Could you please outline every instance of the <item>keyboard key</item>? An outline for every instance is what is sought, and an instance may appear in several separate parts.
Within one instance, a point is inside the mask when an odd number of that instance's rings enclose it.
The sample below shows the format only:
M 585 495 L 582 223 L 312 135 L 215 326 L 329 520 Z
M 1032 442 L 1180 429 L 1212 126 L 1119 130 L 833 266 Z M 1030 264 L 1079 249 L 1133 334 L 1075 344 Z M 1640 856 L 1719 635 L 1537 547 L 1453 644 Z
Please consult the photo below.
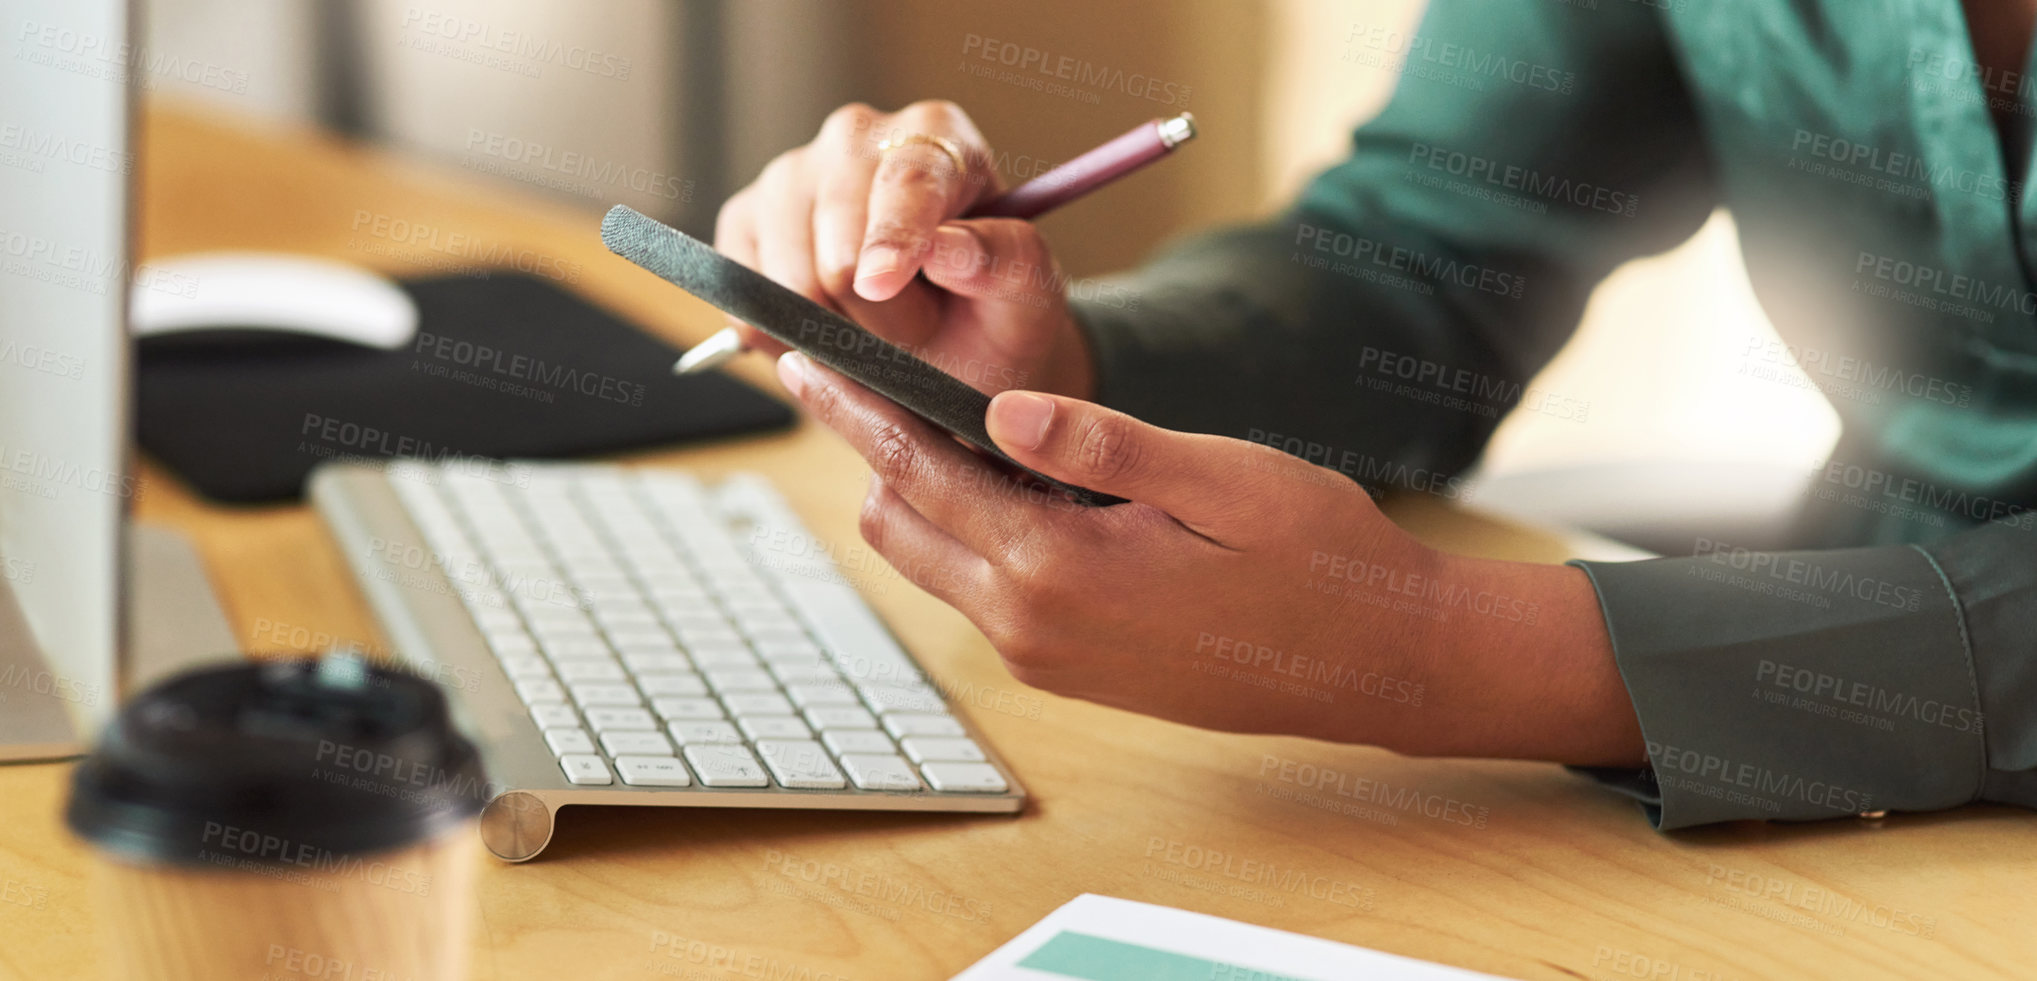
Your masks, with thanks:
M 544 738 L 555 755 L 563 757 L 569 754 L 586 754 L 595 752 L 594 744 L 583 729 L 576 727 L 570 728 L 553 728 L 544 730 Z
M 809 739 L 813 733 L 806 724 L 796 717 L 788 715 L 747 715 L 737 717 L 737 724 L 752 740 L 773 739 Z
M 708 690 L 705 681 L 696 675 L 688 674 L 654 674 L 639 677 L 636 683 L 645 695 L 655 698 L 665 696 L 705 696 Z
M 663 697 L 652 700 L 652 709 L 667 721 L 682 720 L 720 720 L 726 717 L 719 703 L 710 698 L 702 697 Z
M 546 657 L 555 662 L 576 658 L 593 657 L 605 657 L 611 654 L 611 650 L 607 643 L 592 633 L 583 636 L 579 635 L 554 639 L 550 638 L 542 639 L 540 643 Z
M 601 746 L 608 755 L 615 757 L 627 755 L 668 756 L 673 752 L 672 743 L 660 732 L 621 731 L 604 733 L 601 737 Z
M 940 792 L 989 793 L 1004 792 L 1008 785 L 995 767 L 985 763 L 963 762 L 933 762 L 921 765 L 921 773 L 933 789 Z
M 958 737 L 933 737 L 917 736 L 900 739 L 900 747 L 912 761 L 923 765 L 932 762 L 983 762 L 987 759 L 981 749 L 971 739 Z
M 921 789 L 922 784 L 909 763 L 897 755 L 847 754 L 840 757 L 841 766 L 859 789 L 873 791 L 911 791 Z
M 802 663 L 770 662 L 766 666 L 782 683 L 822 685 L 849 690 L 846 682 L 832 666 L 824 663 L 806 664 Z
M 686 761 L 699 776 L 701 785 L 709 787 L 766 787 L 770 784 L 765 772 L 747 747 L 737 744 L 688 744 L 683 751 Z
M 512 679 L 548 680 L 552 678 L 551 668 L 543 658 L 533 655 L 512 655 L 502 658 L 502 665 L 505 672 Z
M 732 714 L 739 716 L 750 715 L 790 715 L 794 710 L 784 696 L 774 693 L 743 693 L 729 695 L 723 698 L 723 702 Z
M 618 649 L 639 649 L 658 648 L 672 645 L 673 641 L 671 636 L 653 623 L 648 626 L 624 629 L 611 629 L 608 634 L 609 641 Z
M 886 714 L 883 718 L 883 727 L 895 737 L 922 735 L 927 736 L 964 736 L 964 731 L 958 722 L 949 716 L 917 713 Z
M 612 659 L 604 659 L 598 660 L 589 658 L 561 661 L 556 666 L 559 677 L 568 682 L 590 681 L 603 682 L 620 682 L 628 680 L 623 667 Z
M 603 708 L 588 708 L 585 713 L 588 724 L 598 733 L 618 730 L 655 730 L 659 726 L 650 712 L 640 708 Z
M 534 706 L 540 704 L 561 702 L 566 697 L 563 688 L 554 680 L 548 677 L 541 679 L 516 679 L 514 685 L 519 697 L 525 704 Z
M 532 717 L 540 728 L 575 727 L 579 726 L 579 717 L 572 707 L 562 704 L 551 703 L 532 706 Z
M 716 693 L 725 696 L 732 693 L 757 692 L 775 693 L 777 689 L 776 680 L 768 673 L 758 668 L 722 668 L 710 667 L 703 672 L 707 681 L 714 689 Z
M 938 714 L 944 712 L 945 706 L 937 693 L 930 688 L 922 688 L 888 685 L 859 685 L 858 689 L 863 698 L 879 713 L 915 713 Z
M 632 672 L 640 676 L 665 673 L 678 673 L 691 674 L 694 670 L 692 662 L 683 655 L 678 653 L 676 649 L 668 653 L 647 653 L 623 652 L 622 659 Z
M 826 706 L 847 707 L 861 711 L 861 704 L 854 692 L 846 683 L 837 680 L 832 682 L 787 684 L 787 693 L 793 703 L 804 709 Z
M 768 661 L 807 659 L 818 659 L 824 656 L 819 646 L 803 636 L 797 637 L 758 639 L 755 645 L 758 654 Z
M 805 718 L 817 729 L 874 729 L 878 723 L 870 713 L 859 707 L 851 706 L 818 706 L 805 709 Z
M 640 707 L 642 702 L 633 686 L 626 683 L 607 683 L 592 682 L 572 684 L 571 689 L 575 702 L 583 708 L 612 707 Z
M 674 740 L 683 746 L 706 744 L 738 744 L 744 742 L 742 735 L 733 724 L 726 721 L 710 721 L 676 720 L 668 723 L 668 731 Z
M 822 740 L 831 751 L 839 756 L 845 754 L 875 754 L 890 755 L 897 751 L 891 739 L 883 733 L 875 730 L 857 729 L 832 729 L 821 732 Z
M 715 627 L 681 624 L 676 627 L 675 631 L 681 643 L 690 650 L 706 646 L 725 645 L 741 646 L 745 643 L 742 637 L 731 627 Z
M 597 755 L 576 754 L 561 757 L 560 762 L 569 782 L 578 785 L 607 785 L 612 783 L 613 779 L 606 763 Z
M 686 787 L 691 785 L 691 779 L 680 759 L 670 756 L 626 755 L 615 757 L 615 768 L 624 783 L 632 786 Z
M 842 789 L 847 783 L 820 743 L 810 740 L 791 740 L 761 739 L 756 744 L 758 754 L 781 786 L 796 789 Z
M 758 666 L 758 659 L 743 645 L 716 645 L 699 647 L 689 647 L 688 650 L 694 663 L 701 668 L 714 667 L 732 667 L 745 668 Z

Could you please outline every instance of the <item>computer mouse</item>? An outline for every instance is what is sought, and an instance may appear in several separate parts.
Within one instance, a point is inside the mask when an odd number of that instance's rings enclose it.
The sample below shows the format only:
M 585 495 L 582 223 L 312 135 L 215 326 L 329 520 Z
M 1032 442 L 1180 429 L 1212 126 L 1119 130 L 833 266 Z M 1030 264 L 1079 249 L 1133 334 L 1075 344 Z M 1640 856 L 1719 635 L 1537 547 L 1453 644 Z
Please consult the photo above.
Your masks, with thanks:
M 142 264 L 131 287 L 130 322 L 133 336 L 156 347 L 172 340 L 177 349 L 214 343 L 245 348 L 250 341 L 319 339 L 383 351 L 405 347 L 417 334 L 418 312 L 410 295 L 388 277 L 351 264 L 313 256 L 262 252 L 209 252 L 175 256 Z

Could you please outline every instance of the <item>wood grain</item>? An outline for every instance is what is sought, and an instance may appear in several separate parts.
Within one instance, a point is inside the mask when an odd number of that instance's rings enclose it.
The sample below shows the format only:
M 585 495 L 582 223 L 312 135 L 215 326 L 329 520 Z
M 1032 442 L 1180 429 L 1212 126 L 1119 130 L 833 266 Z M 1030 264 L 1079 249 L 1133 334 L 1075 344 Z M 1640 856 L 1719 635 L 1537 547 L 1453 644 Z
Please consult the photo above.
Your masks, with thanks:
M 2028 885 L 2037 869 L 2037 827 L 2022 812 L 1996 808 L 1804 826 L 1743 825 L 1661 837 L 1628 802 L 1553 765 L 1409 759 L 1367 748 L 1203 732 L 1046 695 L 1013 682 L 974 628 L 859 548 L 854 522 L 864 471 L 850 451 L 809 425 L 782 436 L 638 456 L 632 463 L 765 472 L 837 553 L 873 603 L 1011 762 L 1035 796 L 1019 817 L 617 809 L 565 811 L 552 849 L 527 866 L 482 865 L 476 892 L 475 979 L 823 978 L 929 979 L 949 976 L 1085 890 L 1168 904 L 1510 976 L 1537 978 L 1981 977 L 2026 975 L 2037 956 Z M 426 247 L 397 248 L 355 226 L 382 216 L 530 249 L 576 270 L 574 288 L 681 344 L 719 326 L 712 312 L 601 249 L 597 210 L 573 211 L 452 170 L 415 164 L 306 133 L 248 132 L 189 111 L 156 108 L 148 114 L 141 238 L 144 256 L 211 247 L 275 248 L 329 254 L 402 273 L 461 259 Z M 139 515 L 184 529 L 198 544 L 242 640 L 254 651 L 382 641 L 317 519 L 303 508 L 228 508 L 202 502 L 152 466 Z M 0 978 L 87 978 L 101 971 L 83 853 L 58 824 L 66 765 L 0 769 Z M 1442 547 L 1512 558 L 1560 560 L 1574 544 L 1420 502 L 1399 503 L 1395 517 Z M 1360 796 L 1311 795 L 1295 781 L 1328 768 Z M 761 382 L 768 367 L 752 359 L 735 370 Z

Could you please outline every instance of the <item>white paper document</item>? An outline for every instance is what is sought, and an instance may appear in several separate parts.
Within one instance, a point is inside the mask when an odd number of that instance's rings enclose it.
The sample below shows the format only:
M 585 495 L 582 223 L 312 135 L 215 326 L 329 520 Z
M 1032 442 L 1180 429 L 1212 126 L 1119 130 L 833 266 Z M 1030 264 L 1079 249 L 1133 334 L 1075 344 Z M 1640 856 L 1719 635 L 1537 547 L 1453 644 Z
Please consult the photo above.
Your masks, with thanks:
M 1183 910 L 1085 893 L 1064 905 L 952 981 L 1362 981 L 1465 981 L 1493 976 Z

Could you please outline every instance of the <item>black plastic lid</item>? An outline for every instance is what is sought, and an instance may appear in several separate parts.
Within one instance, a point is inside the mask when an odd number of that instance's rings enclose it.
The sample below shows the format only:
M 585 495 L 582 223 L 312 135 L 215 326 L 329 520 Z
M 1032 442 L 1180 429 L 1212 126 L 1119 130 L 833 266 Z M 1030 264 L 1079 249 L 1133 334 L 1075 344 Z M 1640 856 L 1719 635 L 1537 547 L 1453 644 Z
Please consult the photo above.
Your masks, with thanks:
M 353 656 L 333 655 L 313 660 L 244 661 L 189 671 L 165 680 L 132 699 L 107 728 L 94 752 L 75 770 L 66 819 L 73 832 L 109 851 L 156 862 L 216 867 L 255 864 L 327 869 L 332 858 L 394 849 L 430 838 L 477 813 L 489 795 L 476 749 L 451 726 L 444 696 L 430 681 L 394 670 L 370 666 Z

